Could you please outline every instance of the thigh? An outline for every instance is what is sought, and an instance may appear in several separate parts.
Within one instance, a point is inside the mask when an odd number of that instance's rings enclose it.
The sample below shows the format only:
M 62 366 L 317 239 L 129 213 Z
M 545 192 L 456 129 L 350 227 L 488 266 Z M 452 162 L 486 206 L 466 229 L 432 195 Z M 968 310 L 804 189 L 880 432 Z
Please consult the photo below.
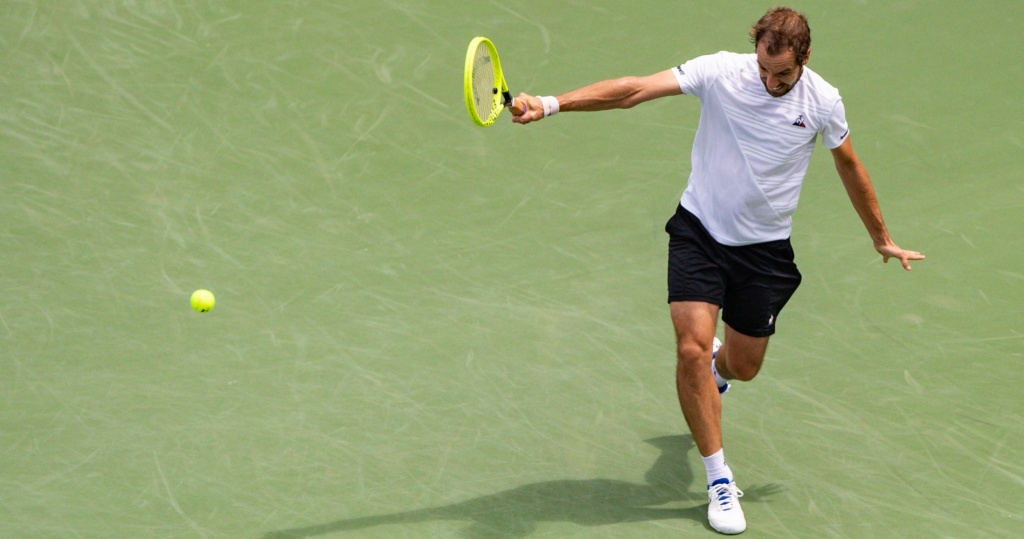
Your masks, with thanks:
M 726 289 L 726 279 L 720 263 L 720 246 L 715 243 L 698 219 L 680 206 L 675 214 L 668 222 L 665 228 L 670 237 L 669 242 L 667 280 L 668 290 L 668 299 L 669 303 L 694 301 L 708 303 L 720 307 L 724 304 Z
M 719 306 L 710 303 L 695 301 L 670 302 L 670 312 L 678 344 L 699 343 L 701 347 L 711 348 L 716 330 L 719 312 Z
M 738 332 L 751 337 L 768 337 L 775 333 L 777 319 L 783 308 L 795 292 L 801 281 L 801 276 L 794 262 L 792 249 L 787 240 L 730 249 L 730 259 L 727 265 L 727 287 L 723 310 L 723 321 Z
M 726 352 L 726 359 L 728 367 L 733 374 L 742 380 L 750 380 L 759 372 L 764 360 L 770 337 L 755 337 L 744 334 L 738 331 L 726 323 L 723 348 Z

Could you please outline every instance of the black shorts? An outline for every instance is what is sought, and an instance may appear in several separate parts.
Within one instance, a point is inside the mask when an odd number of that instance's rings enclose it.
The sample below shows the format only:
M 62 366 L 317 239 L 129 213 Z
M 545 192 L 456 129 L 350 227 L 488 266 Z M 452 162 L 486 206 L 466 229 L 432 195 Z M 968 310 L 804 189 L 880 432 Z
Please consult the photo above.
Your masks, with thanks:
M 676 213 L 665 226 L 670 236 L 668 264 L 668 302 L 700 301 L 718 305 L 722 310 L 722 320 L 739 333 L 755 337 L 774 335 L 776 319 L 801 282 L 801 276 L 794 262 L 794 253 L 789 239 L 736 247 L 724 245 L 714 240 L 696 216 L 679 206 Z

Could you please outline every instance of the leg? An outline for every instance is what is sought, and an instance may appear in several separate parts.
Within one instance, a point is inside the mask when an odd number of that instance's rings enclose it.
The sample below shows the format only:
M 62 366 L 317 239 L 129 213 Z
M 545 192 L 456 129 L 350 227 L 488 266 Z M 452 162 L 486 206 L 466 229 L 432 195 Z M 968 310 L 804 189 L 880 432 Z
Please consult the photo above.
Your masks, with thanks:
M 677 387 L 679 400 L 683 413 L 708 472 L 708 520 L 711 527 L 723 534 L 737 534 L 746 530 L 746 520 L 738 500 L 743 494 L 737 487 L 725 462 L 722 447 L 721 398 L 709 365 L 719 309 L 717 305 L 700 302 L 672 302 L 670 308 L 677 339 Z M 729 340 L 733 335 L 727 326 L 726 342 L 742 343 L 734 347 L 734 357 L 740 357 L 745 345 L 758 344 L 741 339 Z M 717 356 L 723 358 L 724 343 Z
M 676 375 L 678 398 L 685 419 L 702 456 L 709 456 L 722 449 L 721 410 L 721 399 L 709 367 L 711 356 L 711 349 L 718 317 L 719 306 L 703 302 L 685 301 L 670 303 L 672 321 L 675 328 L 677 345 L 677 364 Z
M 715 366 L 720 376 L 731 380 L 750 381 L 757 375 L 763 363 L 768 343 L 770 337 L 753 337 L 740 333 L 726 323 L 725 339 L 715 359 Z

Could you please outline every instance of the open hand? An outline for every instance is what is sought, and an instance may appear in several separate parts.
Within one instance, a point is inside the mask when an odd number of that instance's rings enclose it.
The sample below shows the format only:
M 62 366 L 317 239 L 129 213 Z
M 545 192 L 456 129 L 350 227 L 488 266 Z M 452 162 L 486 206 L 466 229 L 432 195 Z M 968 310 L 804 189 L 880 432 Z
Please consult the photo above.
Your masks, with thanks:
M 905 250 L 892 243 L 881 245 L 875 245 L 876 250 L 882 255 L 884 264 L 888 262 L 891 257 L 899 260 L 904 269 L 909 271 L 911 269 L 910 260 L 922 260 L 926 257 L 919 252 L 915 251 Z

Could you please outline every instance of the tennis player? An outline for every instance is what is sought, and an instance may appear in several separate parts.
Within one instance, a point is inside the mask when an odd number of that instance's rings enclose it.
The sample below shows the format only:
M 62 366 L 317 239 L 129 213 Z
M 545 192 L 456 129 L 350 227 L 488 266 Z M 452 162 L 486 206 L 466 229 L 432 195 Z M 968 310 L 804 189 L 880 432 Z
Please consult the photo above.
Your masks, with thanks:
M 897 259 L 907 271 L 911 261 L 925 259 L 921 253 L 900 248 L 888 234 L 868 173 L 853 149 L 842 99 L 838 91 L 807 66 L 811 50 L 810 30 L 804 14 L 785 7 L 771 9 L 749 29 L 755 53 L 743 54 L 724 52 L 695 58 L 676 67 L 645 77 L 627 77 L 602 81 L 556 96 L 518 95 L 528 106 L 512 120 L 523 125 L 566 111 L 594 111 L 629 108 L 656 98 L 684 94 L 698 97 L 702 110 L 692 150 L 690 176 L 675 215 L 669 220 L 668 299 L 677 341 L 677 387 L 680 406 L 706 466 L 709 501 L 709 525 L 723 534 L 743 533 L 747 524 L 738 500 L 741 495 L 723 453 L 720 394 L 729 388 L 728 380 L 750 381 L 758 374 L 780 312 L 802 281 L 790 242 L 791 220 L 817 138 L 830 150 L 839 176 L 882 261 Z M 716 331 L 720 310 L 724 324 L 724 341 L 717 350 Z

